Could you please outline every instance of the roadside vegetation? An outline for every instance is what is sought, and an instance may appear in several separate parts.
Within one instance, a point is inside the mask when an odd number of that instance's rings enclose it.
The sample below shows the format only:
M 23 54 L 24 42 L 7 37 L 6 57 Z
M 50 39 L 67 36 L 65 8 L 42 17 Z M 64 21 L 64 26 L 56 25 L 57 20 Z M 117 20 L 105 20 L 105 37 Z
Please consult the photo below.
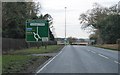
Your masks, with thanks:
M 53 34 L 50 28 L 52 28 L 53 19 L 51 15 L 49 14 L 42 15 L 42 13 L 40 11 L 41 7 L 40 3 L 30 2 L 3 2 L 2 5 L 2 26 L 2 38 L 6 38 L 19 39 L 25 39 L 25 26 L 26 20 L 31 20 L 35 19 L 40 20 L 48 20 L 49 24 L 49 40 L 51 41 L 55 41 L 54 35 Z M 8 53 L 4 54 L 3 53 L 2 60 L 2 69 L 3 73 L 22 73 L 26 72 L 29 73 L 34 72 L 36 68 L 50 58 L 50 56 L 32 56 L 32 54 L 36 54 L 51 53 L 57 52 L 64 46 L 58 45 L 49 45 L 46 50 L 42 45 L 38 50 L 36 47 L 35 47 L 27 49 L 19 50 L 15 50 L 10 51 L 11 49 L 8 50 Z M 40 14 L 40 16 L 37 15 Z
M 26 55 L 31 54 L 37 54 L 50 53 L 56 52 L 57 49 L 58 51 L 61 46 L 59 45 L 48 45 L 46 49 L 44 48 L 46 47 L 42 46 L 38 49 L 37 47 L 29 48 L 31 49 L 18 50 L 15 51 L 10 53 L 11 54 L 25 55 L 28 54 Z
M 2 73 L 2 56 L 0 54 L 0 73 Z
M 2 13 L 3 11 L 2 16 L 2 37 L 5 38 L 21 39 L 25 39 L 25 28 L 26 20 L 31 20 L 35 19 L 40 20 L 48 20 L 49 24 L 49 26 L 52 26 L 53 20 L 52 16 L 49 14 L 42 15 L 42 13 L 40 11 L 41 7 L 40 3 L 30 2 L 3 2 L 2 5 Z M 49 27 L 49 36 L 50 40 L 54 41 L 54 35 L 53 35 L 51 30 Z M 41 14 L 39 17 L 38 14 Z
M 28 72 L 26 71 L 29 67 L 30 66 L 34 64 L 35 64 L 35 63 L 37 60 L 43 58 L 41 57 L 30 56 L 20 55 L 3 55 L 3 65 L 2 63 L 3 68 L 2 69 L 3 73 L 15 73 L 19 72 L 23 73 L 24 72 Z M 39 63 L 41 63 L 40 61 Z M 38 64 L 38 63 L 37 62 L 37 64 Z M 33 66 L 33 68 L 34 68 L 34 67 Z
M 90 39 L 95 41 L 94 44 L 116 44 L 116 42 L 120 37 L 119 33 L 120 31 L 120 8 L 118 8 L 119 4 L 116 4 L 110 7 L 106 7 L 99 5 L 101 4 L 95 3 L 93 8 L 89 10 L 85 13 L 81 14 L 79 19 L 81 24 L 82 24 L 81 28 L 83 29 L 87 29 L 91 32 L 93 33 L 89 36 L 90 38 Z M 105 46 L 106 48 L 106 45 Z
M 3 62 L 2 67 L 2 72 L 5 73 L 34 73 L 37 68 L 47 60 L 51 57 L 53 56 L 33 56 L 30 54 L 35 54 L 52 53 L 57 52 L 64 46 L 58 45 L 51 45 L 47 47 L 47 48 L 46 50 L 43 46 L 38 49 L 37 48 L 33 48 L 21 50 L 17 50 L 13 52 L 2 56 L 2 64 Z
M 110 50 L 118 51 L 118 44 L 104 44 L 102 45 L 95 45 L 95 47 L 98 47 Z

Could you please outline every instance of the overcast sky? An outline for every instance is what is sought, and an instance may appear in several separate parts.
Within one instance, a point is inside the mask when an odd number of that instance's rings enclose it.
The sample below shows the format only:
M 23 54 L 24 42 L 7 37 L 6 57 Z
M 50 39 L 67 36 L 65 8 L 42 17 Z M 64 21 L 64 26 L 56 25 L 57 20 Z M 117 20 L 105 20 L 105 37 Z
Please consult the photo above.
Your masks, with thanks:
M 67 14 L 66 17 L 67 17 L 66 20 L 67 24 L 66 22 L 67 28 L 67 37 L 71 37 L 69 36 L 80 38 L 88 38 L 89 34 L 89 33 L 81 29 L 80 24 L 78 18 L 79 20 L 79 15 L 82 13 L 86 12 L 87 10 L 92 8 L 94 2 L 95 4 L 96 2 L 102 5 L 103 6 L 104 6 L 108 7 L 118 3 L 120 1 L 118 0 L 36 0 L 34 1 L 39 1 L 42 7 L 40 10 L 42 14 L 48 14 L 46 13 L 50 14 L 53 18 L 53 25 L 55 29 L 56 37 L 65 37 L 64 30 L 65 32 L 65 8 L 63 7 L 67 7 L 66 14 Z

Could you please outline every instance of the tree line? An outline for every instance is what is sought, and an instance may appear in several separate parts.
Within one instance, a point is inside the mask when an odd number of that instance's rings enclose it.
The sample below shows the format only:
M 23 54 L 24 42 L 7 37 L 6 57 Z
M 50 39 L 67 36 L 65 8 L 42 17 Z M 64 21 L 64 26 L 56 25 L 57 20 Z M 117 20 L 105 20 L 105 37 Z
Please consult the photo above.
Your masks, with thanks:
M 25 26 L 26 20 L 30 19 L 34 20 L 32 19 L 37 19 L 41 20 L 42 19 L 47 20 L 49 21 L 49 25 L 51 25 L 53 21 L 53 19 L 51 15 L 49 14 L 42 15 L 40 12 L 40 7 L 41 9 L 40 3 L 28 2 L 2 2 L 2 37 L 7 38 L 15 38 L 15 39 L 19 38 L 20 39 L 24 39 L 25 37 Z M 49 30 L 50 40 L 54 40 L 54 36 L 51 31 L 49 27 Z M 41 14 L 39 17 L 38 14 Z
M 85 13 L 81 14 L 79 20 L 80 20 L 80 24 L 82 24 L 81 28 L 84 29 L 88 28 L 89 26 L 92 30 L 92 34 L 88 37 L 91 37 L 89 38 L 95 40 L 97 44 L 104 44 L 104 43 L 108 44 L 112 44 L 116 43 L 116 40 L 120 38 L 120 8 L 118 7 L 119 5 L 117 4 L 110 7 L 104 7 L 97 3 L 95 3 L 93 8 L 90 10 L 89 10 Z

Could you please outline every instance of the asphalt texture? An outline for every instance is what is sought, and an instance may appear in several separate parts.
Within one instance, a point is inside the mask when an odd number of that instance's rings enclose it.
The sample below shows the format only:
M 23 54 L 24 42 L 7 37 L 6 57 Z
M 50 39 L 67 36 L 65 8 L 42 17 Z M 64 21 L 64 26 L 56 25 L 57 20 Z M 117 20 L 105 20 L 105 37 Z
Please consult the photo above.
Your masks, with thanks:
M 60 52 L 48 62 L 40 69 L 36 72 L 39 73 L 118 73 L 118 67 L 120 64 L 119 60 L 118 59 L 118 52 L 116 51 L 108 50 L 100 48 L 88 46 L 71 45 L 68 45 L 64 47 L 61 51 L 62 52 Z

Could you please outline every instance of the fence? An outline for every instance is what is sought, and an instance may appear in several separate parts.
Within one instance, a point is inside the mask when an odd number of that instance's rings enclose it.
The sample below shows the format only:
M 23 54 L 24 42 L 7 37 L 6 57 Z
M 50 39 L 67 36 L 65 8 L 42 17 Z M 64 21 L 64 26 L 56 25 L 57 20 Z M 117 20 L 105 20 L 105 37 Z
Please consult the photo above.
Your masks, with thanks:
M 6 38 L 2 38 L 2 51 L 4 52 L 12 50 L 19 50 L 31 47 L 35 47 L 39 45 L 40 46 L 44 45 L 46 43 L 49 45 L 55 45 L 58 43 L 55 41 L 41 42 L 35 43 L 37 42 L 27 42 L 23 39 L 18 39 Z

